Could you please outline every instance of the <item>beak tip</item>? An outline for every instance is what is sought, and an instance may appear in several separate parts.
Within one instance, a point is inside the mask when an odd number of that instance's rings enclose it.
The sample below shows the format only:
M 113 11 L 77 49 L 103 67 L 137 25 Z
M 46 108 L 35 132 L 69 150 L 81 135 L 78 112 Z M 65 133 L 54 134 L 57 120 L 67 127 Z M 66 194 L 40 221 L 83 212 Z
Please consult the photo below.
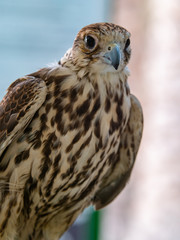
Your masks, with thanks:
M 114 65 L 113 63 L 113 67 L 115 68 L 116 71 L 118 69 L 119 65 L 119 63 L 115 63 Z

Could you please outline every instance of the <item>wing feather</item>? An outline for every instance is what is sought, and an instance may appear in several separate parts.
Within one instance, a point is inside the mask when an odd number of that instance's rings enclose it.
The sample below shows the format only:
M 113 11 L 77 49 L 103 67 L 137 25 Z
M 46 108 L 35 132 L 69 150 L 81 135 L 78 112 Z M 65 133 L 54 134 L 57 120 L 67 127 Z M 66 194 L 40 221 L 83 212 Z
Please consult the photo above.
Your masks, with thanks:
M 142 136 L 143 128 L 143 113 L 141 105 L 137 98 L 133 95 L 131 95 L 131 107 L 130 116 L 126 127 L 121 137 L 121 142 L 118 153 L 117 158 L 117 162 L 115 166 L 109 171 L 102 184 L 99 191 L 96 194 L 93 200 L 93 204 L 96 210 L 100 209 L 104 207 L 114 200 L 115 197 L 122 191 L 129 179 L 135 160 L 140 144 Z
M 47 90 L 45 82 L 42 79 L 31 76 L 26 76 L 26 77 L 18 79 L 10 85 L 8 89 L 6 94 L 0 103 L 0 157 L 3 152 L 7 147 L 26 127 L 33 117 L 36 112 L 41 106 L 45 100 Z

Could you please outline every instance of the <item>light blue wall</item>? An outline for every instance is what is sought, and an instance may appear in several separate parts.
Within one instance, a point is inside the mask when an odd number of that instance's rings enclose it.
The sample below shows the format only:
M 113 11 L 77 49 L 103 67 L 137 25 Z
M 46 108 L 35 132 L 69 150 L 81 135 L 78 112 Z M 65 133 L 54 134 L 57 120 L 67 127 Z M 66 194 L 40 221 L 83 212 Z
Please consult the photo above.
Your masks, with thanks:
M 2 98 L 9 84 L 18 78 L 26 74 L 33 72 L 51 62 L 58 60 L 63 56 L 67 49 L 71 47 L 77 32 L 84 26 L 91 23 L 104 21 L 108 21 L 109 1 L 111 0 L 93 0 L 89 1 L 81 0 L 19 0 L 1 0 L 0 3 L 0 98 Z

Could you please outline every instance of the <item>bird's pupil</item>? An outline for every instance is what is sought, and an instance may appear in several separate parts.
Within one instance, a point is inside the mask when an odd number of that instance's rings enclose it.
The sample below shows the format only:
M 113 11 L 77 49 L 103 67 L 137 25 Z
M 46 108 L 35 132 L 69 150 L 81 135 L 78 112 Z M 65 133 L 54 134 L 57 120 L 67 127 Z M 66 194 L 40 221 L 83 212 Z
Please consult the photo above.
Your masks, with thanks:
M 95 44 L 95 40 L 91 35 L 90 37 L 89 35 L 85 37 L 86 48 L 87 47 L 90 49 L 94 48 Z
M 130 39 L 127 39 L 125 46 L 125 50 L 126 49 L 129 47 L 130 43 Z

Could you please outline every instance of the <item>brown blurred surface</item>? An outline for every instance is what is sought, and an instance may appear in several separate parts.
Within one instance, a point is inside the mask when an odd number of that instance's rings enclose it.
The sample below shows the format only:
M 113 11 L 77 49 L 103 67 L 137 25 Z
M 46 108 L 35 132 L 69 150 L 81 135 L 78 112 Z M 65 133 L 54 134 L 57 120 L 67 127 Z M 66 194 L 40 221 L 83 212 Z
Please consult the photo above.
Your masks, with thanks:
M 131 73 L 129 80 L 131 92 L 139 98 L 142 104 L 144 112 L 144 132 L 142 142 L 132 176 L 127 187 L 121 195 L 110 205 L 105 210 L 105 217 L 103 223 L 102 240 L 179 240 L 180 238 L 180 106 L 179 108 L 180 100 L 180 4 L 179 0 L 166 0 L 162 1 L 152 0 L 116 0 L 114 3 L 114 11 L 111 21 L 126 28 L 131 32 L 132 56 L 129 66 Z

